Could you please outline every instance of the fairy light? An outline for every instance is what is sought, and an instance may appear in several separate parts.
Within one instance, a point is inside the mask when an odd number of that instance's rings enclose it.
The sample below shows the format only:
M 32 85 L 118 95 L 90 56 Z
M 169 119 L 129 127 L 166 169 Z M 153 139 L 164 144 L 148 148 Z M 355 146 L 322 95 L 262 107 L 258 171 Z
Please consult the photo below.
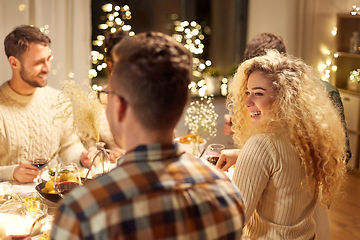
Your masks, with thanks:
M 193 75 L 197 77 L 202 77 L 202 72 L 207 66 L 211 65 L 211 61 L 207 60 L 208 61 L 205 66 L 205 60 L 199 58 L 197 55 L 201 55 L 204 51 L 204 44 L 201 42 L 204 40 L 204 36 L 205 32 L 203 28 L 200 24 L 195 21 L 184 21 L 175 20 L 173 23 L 173 28 L 174 32 L 172 36 L 177 42 L 183 43 L 185 48 L 192 52 L 194 56 L 193 67 Z
M 337 35 L 337 28 L 335 26 L 332 31 L 332 35 L 335 36 Z
M 331 76 L 331 72 L 335 72 L 339 69 L 338 68 L 334 63 L 333 65 L 333 60 L 339 57 L 339 54 L 335 52 L 336 53 L 332 53 L 326 46 L 321 46 L 320 49 L 321 52 L 328 57 L 325 63 L 320 63 L 318 67 L 319 70 L 325 74 L 320 78 L 325 81 L 329 81 L 329 80 Z M 354 5 L 353 7 L 354 13 L 356 10 L 356 14 L 351 14 L 354 15 L 360 14 L 359 12 L 360 8 Z M 337 29 L 338 28 L 334 27 L 331 32 L 333 36 L 336 36 L 337 34 Z M 332 56 L 332 58 L 329 58 L 329 56 Z
M 20 4 L 18 8 L 19 10 L 20 11 L 24 11 L 25 9 L 25 4 Z
M 355 15 L 360 15 L 360 7 L 359 7 L 355 5 L 353 5 L 353 8 L 350 12 L 350 14 L 354 16 Z
M 222 80 L 221 89 L 221 94 L 222 96 L 226 96 L 228 93 L 228 80 L 227 78 L 223 78 Z
M 125 23 L 132 18 L 130 7 L 127 5 L 122 6 L 114 5 L 110 3 L 106 3 L 101 7 L 106 17 L 105 23 L 98 24 L 99 29 L 104 31 L 104 35 L 98 35 L 95 40 L 92 41 L 92 45 L 96 47 L 102 47 L 104 43 L 105 38 L 105 34 L 109 32 L 114 33 L 119 30 L 125 31 L 129 31 L 129 36 L 134 36 L 135 32 L 131 31 L 131 25 Z M 89 77 L 94 78 L 98 76 L 100 72 L 107 68 L 105 61 L 104 53 L 94 50 L 90 52 L 91 56 L 91 60 L 93 65 L 93 68 L 89 70 Z M 100 51 L 104 51 L 103 49 Z

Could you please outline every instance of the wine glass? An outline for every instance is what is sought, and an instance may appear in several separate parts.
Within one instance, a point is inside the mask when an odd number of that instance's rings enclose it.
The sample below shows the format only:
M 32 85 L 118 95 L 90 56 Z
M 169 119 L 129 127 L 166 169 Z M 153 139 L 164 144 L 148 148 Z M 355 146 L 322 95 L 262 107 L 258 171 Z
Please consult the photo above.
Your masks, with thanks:
M 37 143 L 33 140 L 30 141 L 28 162 L 39 170 L 38 175 L 35 180 L 37 183 L 41 183 L 41 170 L 46 167 L 50 160 L 50 151 L 48 145 L 45 143 Z
M 59 163 L 56 169 L 54 181 L 54 187 L 57 194 L 63 198 L 68 193 L 73 189 L 78 186 L 81 185 L 81 181 L 80 174 L 78 167 L 75 163 Z
M 221 151 L 225 149 L 225 146 L 221 144 L 211 144 L 207 146 L 206 153 L 205 152 L 206 156 L 205 157 L 207 161 L 214 165 L 216 165 L 217 162 L 220 156 L 221 152 Z

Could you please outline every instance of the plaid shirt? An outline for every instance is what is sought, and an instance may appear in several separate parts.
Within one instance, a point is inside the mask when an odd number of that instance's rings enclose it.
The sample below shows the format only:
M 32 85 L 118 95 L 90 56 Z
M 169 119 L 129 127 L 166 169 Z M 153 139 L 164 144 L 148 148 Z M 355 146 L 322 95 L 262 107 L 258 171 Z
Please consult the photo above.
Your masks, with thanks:
M 55 218 L 51 238 L 64 240 L 69 239 L 190 239 L 240 239 L 244 221 L 243 203 L 239 191 L 231 181 L 220 171 L 206 162 L 195 158 L 179 151 L 177 144 L 168 146 L 157 144 L 140 146 L 132 151 L 125 154 L 118 162 L 119 166 L 108 173 L 91 181 L 69 193 L 67 197 L 59 208 Z

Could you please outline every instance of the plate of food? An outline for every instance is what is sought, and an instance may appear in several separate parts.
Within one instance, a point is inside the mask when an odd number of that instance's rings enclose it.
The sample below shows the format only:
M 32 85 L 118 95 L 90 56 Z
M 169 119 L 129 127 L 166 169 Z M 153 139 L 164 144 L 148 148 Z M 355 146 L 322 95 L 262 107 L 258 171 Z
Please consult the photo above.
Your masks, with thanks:
M 41 178 L 45 181 L 54 180 L 56 169 L 56 167 L 47 169 L 42 173 Z M 83 168 L 79 169 L 81 179 L 84 180 L 84 179 L 86 175 L 89 170 L 86 168 Z M 91 174 L 89 174 L 87 178 L 90 179 L 91 179 Z
M 191 145 L 190 143 L 199 135 L 193 134 L 189 134 L 182 137 L 175 138 L 174 141 L 179 143 L 180 147 L 179 148 L 184 151 L 188 153 L 192 154 Z M 199 138 L 199 151 L 202 152 L 206 146 L 207 141 L 204 139 L 200 137 Z
M 52 202 L 57 203 L 61 198 L 56 192 L 54 188 L 54 184 L 52 180 L 48 180 L 50 181 L 46 181 L 39 184 L 35 187 L 36 191 L 44 198 Z

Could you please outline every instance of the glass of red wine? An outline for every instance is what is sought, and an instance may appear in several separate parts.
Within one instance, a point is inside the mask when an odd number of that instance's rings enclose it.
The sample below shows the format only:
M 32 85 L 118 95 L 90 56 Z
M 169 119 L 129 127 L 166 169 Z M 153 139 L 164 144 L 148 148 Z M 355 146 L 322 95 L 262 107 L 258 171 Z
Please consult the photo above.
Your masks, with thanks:
M 39 171 L 38 175 L 35 180 L 37 183 L 41 183 L 41 170 L 46 167 L 50 160 L 50 151 L 48 145 L 45 143 L 38 143 L 33 140 L 31 142 L 30 140 L 29 153 L 28 162 L 32 165 L 36 167 Z
M 78 167 L 75 163 L 59 163 L 56 169 L 54 181 L 54 187 L 57 194 L 63 198 L 68 193 L 76 187 L 80 185 L 81 185 L 81 181 L 80 174 Z
M 225 146 L 221 144 L 209 144 L 207 148 L 205 154 L 206 154 L 205 157 L 207 161 L 214 165 L 216 165 L 217 162 L 220 156 L 221 152 L 221 151 L 225 149 Z

